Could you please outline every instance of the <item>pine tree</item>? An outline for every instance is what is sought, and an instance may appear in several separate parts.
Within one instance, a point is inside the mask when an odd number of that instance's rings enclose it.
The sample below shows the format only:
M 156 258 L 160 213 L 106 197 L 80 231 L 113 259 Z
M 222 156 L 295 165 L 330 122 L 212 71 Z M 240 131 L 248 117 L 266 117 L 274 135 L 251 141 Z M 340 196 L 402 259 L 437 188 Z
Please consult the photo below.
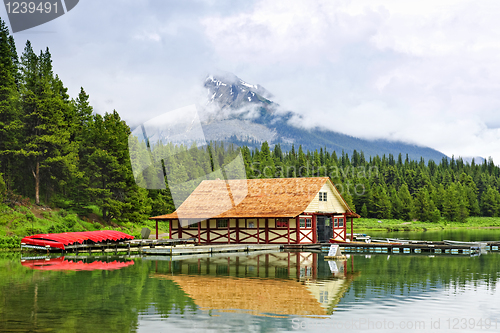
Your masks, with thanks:
M 451 183 L 445 191 L 445 195 L 443 201 L 443 213 L 444 217 L 450 221 L 457 221 L 459 217 L 460 213 L 460 202 L 459 195 L 460 195 L 458 191 L 455 183 Z
M 366 217 L 364 218 L 368 217 L 369 213 L 368 212 L 367 206 L 366 204 L 362 204 L 364 205 L 362 206 L 360 214 L 361 214 L 361 217 Z
M 404 209 L 403 204 L 397 192 L 396 192 L 395 188 L 391 188 L 390 193 L 390 198 L 392 205 L 392 216 L 397 219 L 398 219 L 402 218 Z
M 419 220 L 420 221 L 429 221 L 430 219 L 429 212 L 430 214 L 430 199 L 429 194 L 426 188 L 424 187 L 419 190 L 416 194 L 414 202 L 414 209 L 413 216 Z
M 8 26 L 0 19 L 0 172 L 3 172 L 6 177 L 7 186 L 12 187 L 12 180 L 10 176 L 14 168 L 11 164 L 14 152 L 18 149 L 18 142 L 20 138 L 22 125 L 20 117 L 18 89 L 16 79 L 18 78 L 17 57 L 13 43 L 13 38 L 9 34 Z
M 271 155 L 270 149 L 268 144 L 266 140 L 262 144 L 259 164 L 260 166 L 261 178 L 273 178 L 275 175 L 275 166 L 274 161 Z
M 483 193 L 481 197 L 481 211 L 483 216 L 485 216 L 494 217 L 499 215 L 500 202 L 498 200 L 499 194 L 497 190 L 489 186 Z
M 392 206 L 386 191 L 385 186 L 379 185 L 373 188 L 372 196 L 371 201 L 371 210 L 374 217 L 379 218 L 392 218 L 391 214 Z
M 301 144 L 299 147 L 298 155 L 297 174 L 298 177 L 309 177 L 309 164 L 304 153 Z
M 400 218 L 406 221 L 410 221 L 413 218 L 412 213 L 414 211 L 413 204 L 413 200 L 406 183 L 403 183 L 400 188 L 398 194 L 402 204 L 402 210 Z
M 24 134 L 21 148 L 17 153 L 25 157 L 27 164 L 28 171 L 34 175 L 35 204 L 40 204 L 40 190 L 41 184 L 45 179 L 46 196 L 52 185 L 50 182 L 52 170 L 57 171 L 64 167 L 65 161 L 64 148 L 68 145 L 70 134 L 69 127 L 65 119 L 65 114 L 69 106 L 58 92 L 54 92 L 54 81 L 58 81 L 54 77 L 52 71 L 51 57 L 48 49 L 37 57 L 32 50 L 29 40 L 22 56 L 22 73 L 21 90 L 24 127 Z
M 89 188 L 87 189 L 92 199 L 98 204 L 102 211 L 103 218 L 109 222 L 113 219 L 138 221 L 145 218 L 151 212 L 151 201 L 146 190 L 139 188 L 136 184 L 131 169 L 129 153 L 127 145 L 130 129 L 120 118 L 115 110 L 112 114 L 106 113 L 104 117 L 95 114 L 92 129 L 92 142 L 94 149 L 88 160 Z M 179 183 L 185 180 L 180 178 Z

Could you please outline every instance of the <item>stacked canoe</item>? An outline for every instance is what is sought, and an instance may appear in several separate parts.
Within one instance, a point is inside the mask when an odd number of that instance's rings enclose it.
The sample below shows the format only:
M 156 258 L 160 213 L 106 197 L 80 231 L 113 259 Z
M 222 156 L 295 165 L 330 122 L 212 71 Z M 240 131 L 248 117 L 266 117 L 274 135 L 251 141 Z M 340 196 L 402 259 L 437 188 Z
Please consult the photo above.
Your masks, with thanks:
M 21 241 L 21 245 L 27 247 L 54 249 L 58 249 L 65 250 L 65 247 L 80 244 L 98 244 L 112 242 L 119 242 L 133 239 L 134 237 L 123 232 L 111 230 L 101 230 L 97 231 L 74 232 L 45 234 L 40 234 L 24 237 Z

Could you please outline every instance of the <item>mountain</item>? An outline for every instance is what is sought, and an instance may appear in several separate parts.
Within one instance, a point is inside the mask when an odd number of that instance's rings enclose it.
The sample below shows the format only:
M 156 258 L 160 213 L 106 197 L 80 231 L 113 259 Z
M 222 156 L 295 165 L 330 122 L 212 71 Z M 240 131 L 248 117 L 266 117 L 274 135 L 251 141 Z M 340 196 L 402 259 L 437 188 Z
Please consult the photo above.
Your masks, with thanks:
M 207 102 L 200 116 L 204 133 L 207 140 L 222 141 L 253 147 L 259 147 L 265 140 L 271 145 L 279 143 L 284 150 L 289 150 L 294 143 L 296 150 L 300 144 L 305 151 L 309 150 L 313 151 L 320 148 L 325 148 L 329 151 L 335 150 L 339 155 L 343 151 L 350 154 L 355 150 L 364 152 L 365 156 L 386 155 L 391 154 L 397 157 L 400 153 L 405 157 L 407 153 L 409 158 L 418 160 L 422 157 L 427 161 L 431 159 L 437 162 L 448 156 L 434 149 L 400 142 L 384 140 L 365 140 L 318 127 L 309 129 L 299 128 L 288 123 L 291 118 L 300 116 L 290 111 L 280 111 L 280 106 L 271 100 L 272 96 L 263 86 L 247 83 L 231 73 L 223 73 L 216 75 L 210 75 L 205 79 L 204 86 L 207 90 Z

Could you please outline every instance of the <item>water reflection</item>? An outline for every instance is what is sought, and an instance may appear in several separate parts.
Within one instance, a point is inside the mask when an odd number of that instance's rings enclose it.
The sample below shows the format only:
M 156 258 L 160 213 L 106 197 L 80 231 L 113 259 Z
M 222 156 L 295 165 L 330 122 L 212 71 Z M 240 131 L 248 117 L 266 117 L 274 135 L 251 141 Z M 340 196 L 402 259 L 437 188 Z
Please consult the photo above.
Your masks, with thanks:
M 165 279 L 175 282 L 188 295 L 192 298 L 202 311 L 240 312 L 255 315 L 316 315 L 323 316 L 331 313 L 346 291 L 355 276 L 352 272 L 348 272 L 347 261 L 326 262 L 322 260 L 322 255 L 317 253 L 271 253 L 258 255 L 235 257 L 196 259 L 169 262 L 169 273 L 158 272 L 154 274 L 154 278 Z M 317 260 L 320 255 L 321 263 Z
M 107 257 L 103 259 L 94 257 L 68 257 L 63 256 L 54 258 L 48 257 L 30 258 L 26 259 L 21 257 L 21 264 L 22 266 L 37 270 L 56 271 L 82 271 L 105 270 L 117 270 L 134 264 L 133 260 L 117 259 L 111 260 Z
M 474 229 L 461 228 L 457 229 L 433 230 L 423 232 L 417 231 L 394 231 L 390 232 L 384 231 L 364 231 L 373 238 L 393 238 L 417 240 L 439 241 L 446 240 L 451 240 L 477 242 L 498 241 L 500 240 L 500 228 L 488 228 Z
M 319 253 L 271 253 L 256 255 L 239 254 L 167 261 L 163 258 L 98 258 L 104 262 L 133 260 L 134 264 L 115 270 L 40 270 L 22 265 L 19 254 L 0 254 L 0 331 L 131 332 L 201 331 L 232 332 L 319 331 L 329 332 L 343 323 L 353 325 L 368 321 L 377 325 L 385 320 L 396 322 L 423 321 L 427 326 L 431 322 L 441 321 L 443 332 L 448 318 L 468 318 L 496 320 L 500 329 L 500 312 L 497 283 L 500 279 L 500 253 L 490 253 L 479 257 L 370 254 L 354 254 L 346 261 L 329 262 Z M 83 262 L 92 260 L 78 257 Z

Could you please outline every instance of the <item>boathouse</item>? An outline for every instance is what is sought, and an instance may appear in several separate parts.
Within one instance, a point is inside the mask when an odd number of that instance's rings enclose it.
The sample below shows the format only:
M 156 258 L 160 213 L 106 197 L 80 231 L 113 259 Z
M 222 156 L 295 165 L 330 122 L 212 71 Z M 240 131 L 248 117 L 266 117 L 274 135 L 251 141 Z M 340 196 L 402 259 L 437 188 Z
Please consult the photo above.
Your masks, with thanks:
M 352 226 L 354 217 L 360 217 L 351 210 L 339 192 L 328 177 L 303 178 L 246 179 L 242 180 L 204 180 L 198 186 L 174 213 L 153 217 L 153 221 L 169 221 L 169 235 L 171 239 L 188 238 L 196 238 L 198 243 L 205 244 L 251 243 L 260 244 L 294 244 L 327 242 L 332 239 L 341 242 L 346 240 L 346 225 L 349 219 Z

